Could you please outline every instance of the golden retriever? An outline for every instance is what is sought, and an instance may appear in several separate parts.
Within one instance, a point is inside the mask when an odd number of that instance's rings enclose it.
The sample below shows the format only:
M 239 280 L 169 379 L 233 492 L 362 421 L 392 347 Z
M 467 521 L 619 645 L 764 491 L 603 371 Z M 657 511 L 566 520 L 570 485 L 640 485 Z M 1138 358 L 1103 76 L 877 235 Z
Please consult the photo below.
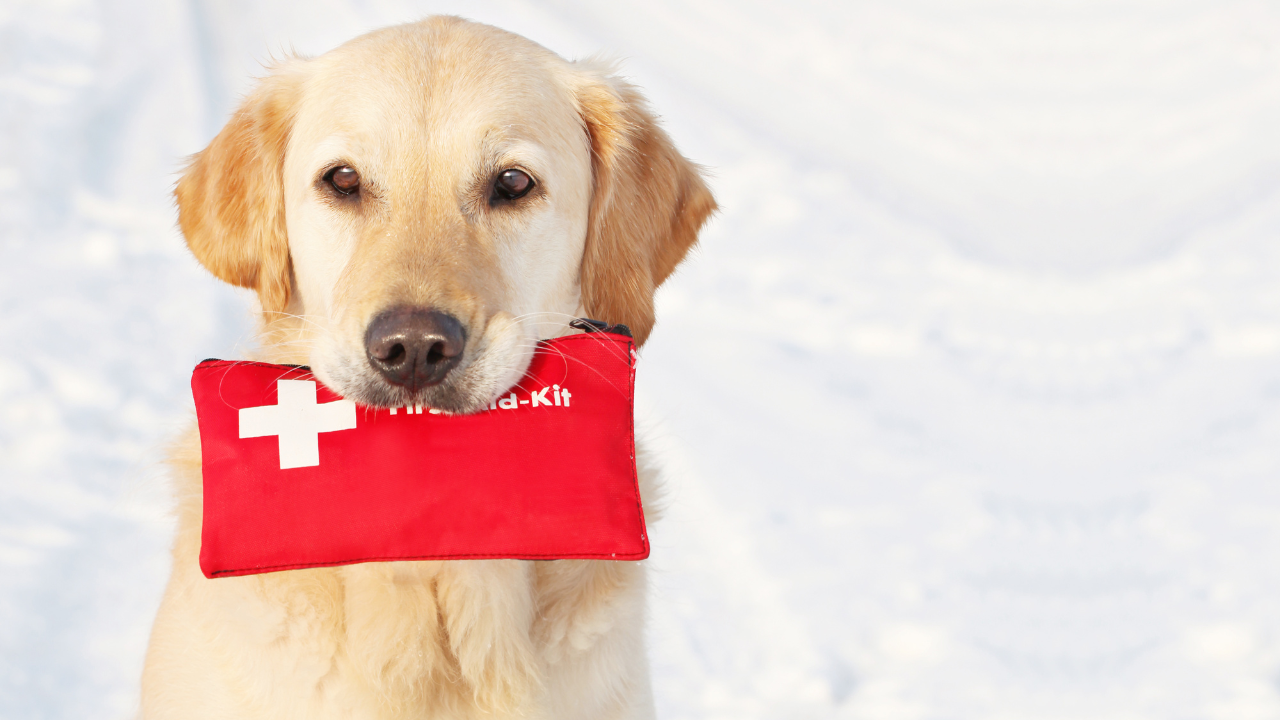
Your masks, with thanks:
M 376 407 L 421 403 L 460 414 L 480 410 L 523 375 L 537 340 L 572 332 L 566 323 L 577 315 L 628 325 L 642 344 L 654 324 L 653 293 L 686 254 L 715 204 L 696 167 L 678 153 L 635 89 L 595 63 L 570 63 L 525 38 L 455 18 L 438 17 L 365 35 L 315 59 L 290 59 L 272 68 L 210 145 L 192 159 L 176 187 L 180 226 L 195 257 L 219 279 L 255 290 L 261 306 L 264 360 L 310 365 L 321 380 L 348 398 Z M 179 521 L 171 577 L 151 637 L 141 687 L 144 718 L 592 718 L 645 718 L 653 713 L 643 636 L 646 572 L 642 563 L 586 561 L 480 561 L 376 563 L 209 580 L 198 569 L 202 502 L 199 440 L 193 429 L 172 453 Z M 643 471 L 642 494 L 653 496 L 653 473 Z

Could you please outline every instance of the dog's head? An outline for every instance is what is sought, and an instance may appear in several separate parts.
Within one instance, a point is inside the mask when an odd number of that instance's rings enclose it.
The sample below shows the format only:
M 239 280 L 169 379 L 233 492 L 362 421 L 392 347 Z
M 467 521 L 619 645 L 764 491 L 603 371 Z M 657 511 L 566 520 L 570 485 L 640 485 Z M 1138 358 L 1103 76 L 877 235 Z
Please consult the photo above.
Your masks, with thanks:
M 275 360 L 309 364 L 323 381 L 348 398 L 379 407 L 420 403 L 461 413 L 479 409 L 521 377 L 538 340 L 566 333 L 568 320 L 580 315 L 629 326 L 641 344 L 653 328 L 653 292 L 683 258 L 715 204 L 696 167 L 678 153 L 634 89 L 591 64 L 570 63 L 520 36 L 453 18 L 434 18 L 366 35 L 313 60 L 292 59 L 275 67 L 206 149 L 195 156 L 176 187 L 181 228 L 194 255 L 221 280 L 257 291 Z

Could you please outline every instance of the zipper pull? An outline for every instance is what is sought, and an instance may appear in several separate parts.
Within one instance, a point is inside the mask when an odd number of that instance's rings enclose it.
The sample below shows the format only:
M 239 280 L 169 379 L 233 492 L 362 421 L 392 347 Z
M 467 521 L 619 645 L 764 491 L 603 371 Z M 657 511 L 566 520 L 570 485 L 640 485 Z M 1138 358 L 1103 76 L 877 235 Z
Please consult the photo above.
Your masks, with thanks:
M 569 324 L 570 327 L 581 330 L 585 333 L 605 332 L 622 335 L 630 338 L 634 336 L 626 325 L 621 324 L 611 325 L 602 321 L 585 318 L 578 318 L 573 320 Z

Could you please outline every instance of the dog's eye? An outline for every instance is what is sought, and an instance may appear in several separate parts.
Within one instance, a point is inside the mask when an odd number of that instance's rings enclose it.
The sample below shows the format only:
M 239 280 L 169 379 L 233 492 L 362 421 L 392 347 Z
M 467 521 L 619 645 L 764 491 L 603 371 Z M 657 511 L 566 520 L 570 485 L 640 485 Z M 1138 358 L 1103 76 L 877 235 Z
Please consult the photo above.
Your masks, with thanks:
M 525 172 L 515 169 L 509 169 L 502 172 L 498 177 L 495 183 L 495 191 L 498 196 L 507 200 L 513 200 L 525 196 L 534 186 L 533 179 Z
M 349 166 L 344 166 L 335 167 L 327 173 L 324 179 L 333 189 L 342 194 L 349 195 L 358 191 L 360 183 L 360 178 L 358 172 Z

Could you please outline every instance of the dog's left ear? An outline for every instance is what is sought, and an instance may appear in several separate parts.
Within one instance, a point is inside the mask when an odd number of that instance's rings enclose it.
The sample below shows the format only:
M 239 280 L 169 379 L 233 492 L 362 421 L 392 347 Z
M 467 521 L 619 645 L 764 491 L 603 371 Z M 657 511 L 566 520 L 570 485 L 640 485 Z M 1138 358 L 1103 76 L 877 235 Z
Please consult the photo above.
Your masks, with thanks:
M 206 149 L 194 155 L 175 188 L 181 229 L 194 256 L 217 277 L 231 284 L 256 290 L 267 317 L 287 309 L 292 287 L 292 269 L 285 226 L 282 166 L 303 76 L 304 60 L 292 59 L 273 67 Z
M 613 324 L 626 324 L 632 331 L 638 346 L 644 344 L 654 325 L 654 293 L 696 242 L 699 229 L 717 206 L 696 165 L 682 156 L 659 125 L 635 87 L 589 64 L 577 64 L 581 74 L 574 92 L 590 140 L 594 185 L 586 245 L 581 270 L 582 303 L 586 316 Z

